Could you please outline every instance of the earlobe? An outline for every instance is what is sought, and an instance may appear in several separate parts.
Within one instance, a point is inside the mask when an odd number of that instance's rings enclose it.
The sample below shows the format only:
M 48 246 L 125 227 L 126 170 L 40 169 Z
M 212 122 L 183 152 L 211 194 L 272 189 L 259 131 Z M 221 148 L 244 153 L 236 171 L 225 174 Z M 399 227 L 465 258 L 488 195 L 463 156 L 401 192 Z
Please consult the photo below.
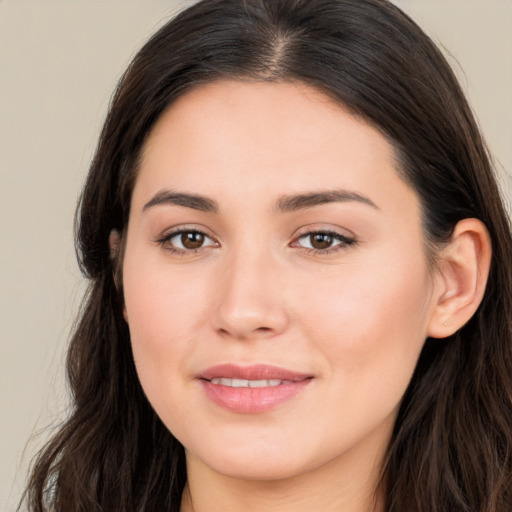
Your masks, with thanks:
M 120 292 L 121 284 L 122 251 L 121 242 L 121 236 L 118 230 L 112 229 L 109 235 L 109 239 L 110 259 L 112 264 L 113 272 L 113 278 L 116 289 Z
M 109 239 L 110 257 L 112 261 L 115 261 L 117 257 L 119 252 L 120 242 L 120 234 L 118 230 L 114 229 L 112 229 L 109 235 Z
M 114 283 L 118 292 L 122 294 L 122 279 L 121 274 L 123 254 L 123 249 L 121 235 L 119 231 L 112 229 L 109 235 L 109 241 L 110 257 L 113 267 L 113 277 Z M 123 317 L 128 324 L 128 317 L 125 305 L 123 303 Z
M 434 309 L 429 322 L 427 335 L 436 338 L 444 338 L 453 334 L 465 324 L 475 313 L 483 298 L 488 277 L 492 252 L 490 239 L 487 229 L 483 223 L 476 218 L 462 219 L 455 227 L 450 241 L 440 252 L 438 258 L 439 262 L 437 272 L 438 285 L 435 297 Z

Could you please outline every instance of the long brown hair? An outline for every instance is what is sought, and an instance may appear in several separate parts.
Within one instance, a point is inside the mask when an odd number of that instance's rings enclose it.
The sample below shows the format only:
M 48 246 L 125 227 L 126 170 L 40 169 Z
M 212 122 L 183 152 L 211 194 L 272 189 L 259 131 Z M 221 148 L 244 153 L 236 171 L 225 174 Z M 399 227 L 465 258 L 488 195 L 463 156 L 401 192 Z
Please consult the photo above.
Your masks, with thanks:
M 186 476 L 183 447 L 163 425 L 145 398 L 135 371 L 128 330 L 122 316 L 122 282 L 119 262 L 110 259 L 109 234 L 113 228 L 122 234 L 126 227 L 140 150 L 156 120 L 171 102 L 194 86 L 221 78 L 274 81 L 295 81 L 313 85 L 380 130 L 396 149 L 403 179 L 416 191 L 421 201 L 425 236 L 429 247 L 447 240 L 459 219 L 474 217 L 484 222 L 490 233 L 493 256 L 485 297 L 473 319 L 447 340 L 427 340 L 399 412 L 383 473 L 387 512 L 510 512 L 512 508 L 512 244 L 510 227 L 493 174 L 489 156 L 472 114 L 453 73 L 437 48 L 413 21 L 386 0 L 206 0 L 189 7 L 157 32 L 136 56 L 117 87 L 77 211 L 76 244 L 79 263 L 90 284 L 68 353 L 67 368 L 73 403 L 69 419 L 37 457 L 25 497 L 31 511 L 137 512 L 178 511 Z

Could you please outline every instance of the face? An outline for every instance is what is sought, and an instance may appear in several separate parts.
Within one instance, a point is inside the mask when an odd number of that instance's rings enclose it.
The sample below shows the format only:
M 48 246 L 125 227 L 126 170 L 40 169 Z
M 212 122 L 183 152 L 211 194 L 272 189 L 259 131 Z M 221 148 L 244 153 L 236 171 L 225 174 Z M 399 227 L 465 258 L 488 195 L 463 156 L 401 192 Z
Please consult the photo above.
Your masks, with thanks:
M 185 445 L 188 459 L 224 475 L 253 479 L 278 479 L 357 461 L 374 462 L 387 445 L 400 401 L 411 377 L 426 336 L 435 301 L 435 282 L 425 254 L 417 195 L 399 178 L 392 148 L 381 134 L 316 90 L 304 85 L 222 81 L 198 87 L 174 103 L 161 117 L 146 142 L 132 199 L 123 269 L 125 308 L 138 375 L 147 397 L 167 428 Z

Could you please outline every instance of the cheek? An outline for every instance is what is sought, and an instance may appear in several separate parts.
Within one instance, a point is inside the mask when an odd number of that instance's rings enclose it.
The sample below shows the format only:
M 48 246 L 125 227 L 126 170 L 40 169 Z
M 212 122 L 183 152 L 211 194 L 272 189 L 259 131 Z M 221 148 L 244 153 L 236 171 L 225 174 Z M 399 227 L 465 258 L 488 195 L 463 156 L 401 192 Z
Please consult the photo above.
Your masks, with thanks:
M 427 268 L 421 264 L 408 266 L 405 260 L 396 259 L 392 265 L 383 265 L 381 260 L 360 267 L 350 264 L 341 269 L 339 277 L 331 279 L 312 279 L 307 287 L 311 292 L 301 297 L 303 315 L 302 325 L 306 339 L 314 340 L 325 361 L 324 381 L 326 386 L 323 404 L 325 417 L 330 417 L 331 427 L 318 427 L 330 446 L 345 447 L 365 437 L 370 432 L 379 430 L 379 425 L 392 425 L 400 403 L 410 381 L 426 336 L 427 307 L 430 284 Z M 313 407 L 309 413 L 313 417 L 322 415 Z
M 190 339 L 208 317 L 204 312 L 207 308 L 204 299 L 212 294 L 207 291 L 208 281 L 190 278 L 185 271 L 172 271 L 159 260 L 151 260 L 148 256 L 134 249 L 127 253 L 123 268 L 123 283 L 126 311 L 133 353 L 138 375 L 145 392 L 156 409 L 159 397 L 164 397 L 174 393 L 178 375 L 183 374 L 183 370 L 191 355 L 194 346 Z
M 184 265 L 170 264 L 165 255 L 153 249 L 141 248 L 135 246 L 126 251 L 126 256 L 123 267 L 123 284 L 127 316 L 132 336 L 143 339 L 149 343 L 162 342 L 163 348 L 169 345 L 166 341 L 174 334 L 180 335 L 184 332 L 189 332 L 194 323 L 201 317 L 199 313 L 204 307 L 203 300 L 210 295 L 207 291 L 208 281 L 198 277 L 198 273 Z
M 309 304 L 317 308 L 317 314 L 324 317 L 317 327 L 328 326 L 337 318 L 343 321 L 340 334 L 342 338 L 345 330 L 360 332 L 375 330 L 385 338 L 388 333 L 408 337 L 415 331 L 424 329 L 424 320 L 427 316 L 432 286 L 424 255 L 414 246 L 408 252 L 406 246 L 399 251 L 392 247 L 370 254 L 364 258 L 354 258 L 326 277 L 318 279 L 316 287 L 312 284 L 307 289 L 315 291 L 316 300 L 309 299 Z M 368 342 L 377 341 L 374 335 Z
M 321 280 L 323 286 L 318 286 L 320 280 L 312 281 L 308 289 L 314 291 L 301 299 L 308 322 L 305 326 L 308 338 L 315 339 L 325 352 L 330 365 L 330 371 L 340 376 L 343 382 L 337 384 L 343 387 L 348 386 L 348 380 L 360 383 L 363 387 L 384 394 L 387 386 L 393 399 L 405 391 L 426 338 L 431 285 L 428 269 L 420 253 L 415 261 L 395 254 L 391 259 L 365 260 L 365 265 L 349 264 L 341 269 L 337 278 Z

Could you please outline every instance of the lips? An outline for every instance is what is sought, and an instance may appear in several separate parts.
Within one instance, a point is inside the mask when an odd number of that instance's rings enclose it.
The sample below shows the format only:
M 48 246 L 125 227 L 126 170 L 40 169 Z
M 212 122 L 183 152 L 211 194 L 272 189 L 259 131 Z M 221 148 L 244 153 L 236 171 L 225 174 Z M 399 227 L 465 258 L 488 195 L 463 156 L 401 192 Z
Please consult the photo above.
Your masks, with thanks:
M 293 398 L 313 380 L 311 375 L 295 372 L 279 367 L 267 365 L 254 365 L 245 367 L 231 364 L 225 364 L 209 368 L 201 373 L 198 378 L 207 397 L 217 405 L 234 412 L 250 414 L 262 413 L 268 411 Z
M 262 365 L 240 366 L 232 364 L 222 364 L 207 369 L 200 374 L 200 378 L 207 380 L 211 380 L 215 378 L 241 379 L 246 380 L 282 380 L 297 382 L 305 379 L 311 376 L 306 374 L 294 372 L 280 367 L 268 365 Z
M 244 388 L 248 387 L 253 388 L 272 387 L 284 384 L 289 384 L 293 382 L 289 380 L 271 379 L 265 380 L 263 379 L 257 380 L 235 379 L 225 378 L 214 378 L 209 381 L 213 384 L 218 384 L 231 387 Z

